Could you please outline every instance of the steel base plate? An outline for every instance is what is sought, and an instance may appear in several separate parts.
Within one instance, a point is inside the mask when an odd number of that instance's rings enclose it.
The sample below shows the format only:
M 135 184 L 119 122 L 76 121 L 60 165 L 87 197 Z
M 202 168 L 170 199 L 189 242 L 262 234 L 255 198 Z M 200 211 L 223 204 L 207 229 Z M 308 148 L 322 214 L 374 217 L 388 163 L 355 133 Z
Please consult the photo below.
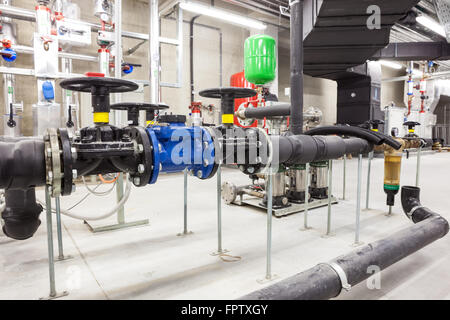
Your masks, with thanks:
M 108 231 L 117 230 L 133 227 L 145 225 L 149 224 L 149 219 L 144 219 L 146 220 L 142 220 L 125 223 L 120 223 L 112 225 L 105 226 L 99 227 L 94 227 L 90 225 L 87 221 L 83 221 L 87 226 L 91 232 L 95 233 Z
M 272 210 L 274 216 L 278 217 L 282 217 L 290 215 L 296 213 L 301 212 L 305 210 L 305 204 L 301 204 L 291 203 L 291 206 L 285 208 L 277 209 Z M 243 205 L 248 205 L 259 208 L 266 211 L 268 209 L 260 204 L 261 200 L 262 199 L 254 197 L 242 198 L 238 197 L 233 203 L 234 204 L 242 206 Z M 308 210 L 320 207 L 327 206 L 328 204 L 328 199 L 323 199 L 319 200 L 314 198 L 313 201 L 309 202 L 308 206 Z M 332 196 L 331 201 L 332 204 L 337 204 L 338 200 L 336 197 Z

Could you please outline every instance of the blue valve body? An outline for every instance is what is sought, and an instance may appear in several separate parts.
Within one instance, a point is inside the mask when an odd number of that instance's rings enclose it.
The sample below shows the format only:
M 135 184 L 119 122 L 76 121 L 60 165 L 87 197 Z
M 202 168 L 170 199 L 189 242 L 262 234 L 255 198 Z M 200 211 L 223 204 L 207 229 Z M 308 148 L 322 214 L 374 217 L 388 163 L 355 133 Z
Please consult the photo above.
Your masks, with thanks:
M 195 126 L 189 127 L 182 123 L 170 123 L 168 124 L 156 125 L 150 126 L 146 129 L 153 147 L 153 169 L 149 184 L 154 184 L 157 180 L 159 173 L 164 172 L 171 173 L 180 172 L 186 169 L 201 179 L 207 179 L 214 175 L 214 164 L 215 154 L 214 143 L 210 133 L 207 128 Z
M 17 57 L 17 53 L 12 49 L 8 48 L 4 48 L 0 53 L 2 53 L 2 56 L 5 61 L 9 62 L 13 62 L 15 61 Z

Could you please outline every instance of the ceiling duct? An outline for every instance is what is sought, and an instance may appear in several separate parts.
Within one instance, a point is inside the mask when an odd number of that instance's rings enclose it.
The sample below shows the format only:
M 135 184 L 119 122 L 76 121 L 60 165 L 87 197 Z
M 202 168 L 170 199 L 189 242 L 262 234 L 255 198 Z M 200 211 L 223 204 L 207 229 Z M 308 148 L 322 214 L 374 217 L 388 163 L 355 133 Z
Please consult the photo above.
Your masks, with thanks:
M 448 0 L 434 0 L 434 2 L 436 9 L 437 15 L 441 23 L 444 27 L 447 41 L 448 42 L 450 43 L 450 1 Z

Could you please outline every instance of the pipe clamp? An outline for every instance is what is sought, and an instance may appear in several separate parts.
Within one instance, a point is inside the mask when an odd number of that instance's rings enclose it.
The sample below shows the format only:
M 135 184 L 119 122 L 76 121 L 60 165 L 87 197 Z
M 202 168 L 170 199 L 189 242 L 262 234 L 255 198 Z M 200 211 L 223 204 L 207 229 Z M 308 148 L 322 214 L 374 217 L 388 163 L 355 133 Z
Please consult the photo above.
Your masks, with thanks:
M 343 289 L 347 291 L 349 291 L 351 290 L 351 286 L 348 282 L 348 280 L 345 272 L 340 265 L 334 262 L 328 264 L 337 274 L 339 278 Z
M 408 218 L 412 220 L 412 216 L 417 209 L 424 208 L 424 206 L 418 205 L 420 206 L 416 206 L 411 209 L 407 214 L 407 216 L 410 217 Z

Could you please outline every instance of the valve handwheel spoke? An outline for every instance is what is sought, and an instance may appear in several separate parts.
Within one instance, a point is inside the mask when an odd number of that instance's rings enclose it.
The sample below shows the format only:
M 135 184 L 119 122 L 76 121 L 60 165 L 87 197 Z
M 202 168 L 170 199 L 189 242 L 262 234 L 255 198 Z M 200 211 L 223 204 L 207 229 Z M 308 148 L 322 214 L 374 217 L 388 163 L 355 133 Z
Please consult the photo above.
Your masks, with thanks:
M 111 105 L 111 109 L 116 110 L 122 110 L 127 111 L 128 115 L 128 121 L 131 122 L 130 125 L 138 125 L 139 111 L 145 110 L 147 115 L 147 120 L 154 120 L 148 118 L 153 116 L 155 111 L 160 110 L 168 109 L 169 107 L 168 105 L 164 104 L 137 103 L 136 103 L 133 102 L 129 103 L 119 103 Z
M 232 99 L 243 98 L 249 98 L 254 96 L 258 93 L 254 90 L 249 88 L 231 87 L 221 87 L 223 88 L 218 88 L 206 89 L 199 92 L 199 95 L 203 97 L 220 99 L 225 96 L 228 96 L 234 98 Z
M 77 78 L 71 78 L 61 81 L 60 86 L 67 90 L 83 92 L 90 92 L 95 93 L 98 89 L 102 89 L 109 93 L 121 93 L 126 92 L 133 91 L 138 89 L 138 85 L 131 81 L 119 79 L 99 77 L 79 77 Z

